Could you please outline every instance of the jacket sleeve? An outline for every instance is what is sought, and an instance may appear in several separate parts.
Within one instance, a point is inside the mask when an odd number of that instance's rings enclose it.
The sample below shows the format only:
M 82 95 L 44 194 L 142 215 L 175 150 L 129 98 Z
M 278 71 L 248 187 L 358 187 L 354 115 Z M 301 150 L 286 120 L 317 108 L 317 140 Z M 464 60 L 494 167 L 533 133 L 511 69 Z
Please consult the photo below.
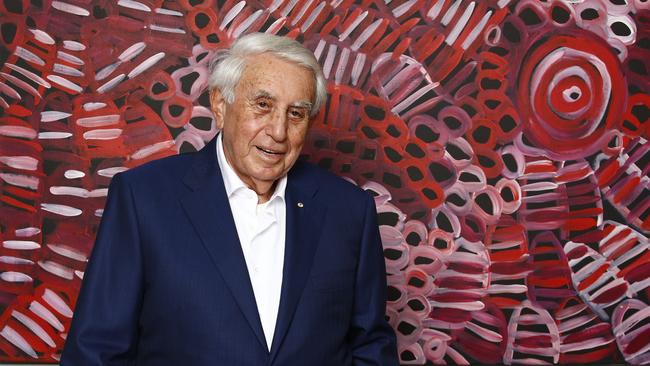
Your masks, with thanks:
M 135 364 L 135 357 L 138 338 L 138 319 L 142 301 L 143 281 L 142 257 L 138 227 L 138 221 L 132 192 L 122 174 L 118 174 L 111 180 L 107 201 L 93 250 L 85 272 L 81 290 L 77 301 L 73 319 L 60 362 L 62 366 L 74 366 L 124 365 Z
M 353 364 L 357 366 L 364 365 L 380 365 L 385 366 L 398 365 L 395 333 L 385 319 L 386 299 L 386 277 L 384 257 L 377 221 L 377 215 L 374 200 L 368 195 L 366 207 L 359 262 L 355 280 L 355 294 L 351 327 L 349 336 L 351 340 Z

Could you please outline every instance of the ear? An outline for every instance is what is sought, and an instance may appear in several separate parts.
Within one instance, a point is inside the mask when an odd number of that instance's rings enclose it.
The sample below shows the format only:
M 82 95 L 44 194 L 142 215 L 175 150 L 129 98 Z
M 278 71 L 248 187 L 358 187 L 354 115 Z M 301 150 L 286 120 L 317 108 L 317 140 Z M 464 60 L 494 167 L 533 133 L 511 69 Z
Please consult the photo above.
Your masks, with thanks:
M 224 121 L 225 114 L 226 104 L 225 100 L 221 92 L 216 87 L 210 91 L 210 98 L 211 110 L 216 123 L 216 127 L 219 129 L 223 129 Z

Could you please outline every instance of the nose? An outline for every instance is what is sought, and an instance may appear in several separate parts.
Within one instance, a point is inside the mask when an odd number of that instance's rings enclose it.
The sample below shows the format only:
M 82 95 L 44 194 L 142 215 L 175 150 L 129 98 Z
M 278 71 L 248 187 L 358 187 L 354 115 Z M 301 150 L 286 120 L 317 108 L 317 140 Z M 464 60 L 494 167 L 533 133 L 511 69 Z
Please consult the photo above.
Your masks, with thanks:
M 279 111 L 276 111 L 271 118 L 271 120 L 266 129 L 266 133 L 276 142 L 280 142 L 284 141 L 287 137 L 288 120 L 286 114 Z

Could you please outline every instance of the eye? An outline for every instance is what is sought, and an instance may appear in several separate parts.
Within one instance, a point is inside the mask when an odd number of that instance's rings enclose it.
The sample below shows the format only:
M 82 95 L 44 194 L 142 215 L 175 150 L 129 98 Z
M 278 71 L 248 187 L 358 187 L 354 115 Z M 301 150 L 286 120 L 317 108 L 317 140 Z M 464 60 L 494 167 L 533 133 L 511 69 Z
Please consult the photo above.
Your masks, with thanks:
M 260 110 L 265 111 L 267 111 L 271 109 L 272 107 L 272 105 L 270 101 L 266 99 L 262 98 L 255 100 L 255 107 Z
M 258 101 L 257 104 L 257 106 L 263 109 L 267 109 L 271 106 L 270 105 L 268 102 L 264 101 Z
M 290 118 L 297 120 L 301 120 L 305 118 L 307 114 L 306 110 L 302 109 L 291 109 L 290 111 L 289 109 L 289 114 Z

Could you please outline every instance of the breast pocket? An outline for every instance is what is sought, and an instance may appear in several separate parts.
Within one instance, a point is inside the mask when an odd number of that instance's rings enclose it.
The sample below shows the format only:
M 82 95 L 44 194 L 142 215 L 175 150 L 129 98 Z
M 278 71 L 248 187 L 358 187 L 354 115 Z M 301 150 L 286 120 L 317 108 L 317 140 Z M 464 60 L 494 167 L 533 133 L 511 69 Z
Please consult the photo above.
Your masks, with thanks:
M 347 271 L 336 271 L 320 273 L 312 275 L 310 278 L 312 285 L 315 289 L 321 292 L 333 292 L 349 290 L 354 286 L 354 271 L 351 270 Z

